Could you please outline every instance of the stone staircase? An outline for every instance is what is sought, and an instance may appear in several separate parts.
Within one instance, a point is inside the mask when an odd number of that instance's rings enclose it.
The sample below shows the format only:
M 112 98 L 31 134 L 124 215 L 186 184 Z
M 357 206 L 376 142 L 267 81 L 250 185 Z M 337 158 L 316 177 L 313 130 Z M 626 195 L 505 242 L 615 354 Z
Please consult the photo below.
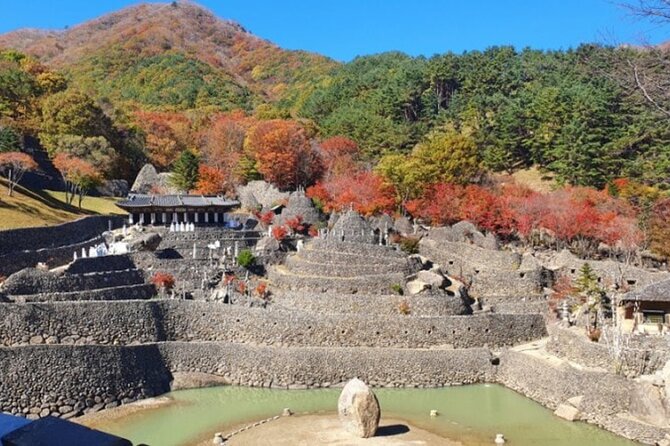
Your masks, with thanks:
M 386 295 L 392 294 L 394 288 L 399 289 L 404 287 L 406 276 L 411 273 L 410 266 L 405 255 L 389 247 L 341 242 L 329 242 L 315 240 L 305 245 L 299 252 L 288 256 L 284 265 L 270 267 L 269 276 L 272 285 L 283 290 L 307 290 L 315 292 L 331 292 L 347 294 Z

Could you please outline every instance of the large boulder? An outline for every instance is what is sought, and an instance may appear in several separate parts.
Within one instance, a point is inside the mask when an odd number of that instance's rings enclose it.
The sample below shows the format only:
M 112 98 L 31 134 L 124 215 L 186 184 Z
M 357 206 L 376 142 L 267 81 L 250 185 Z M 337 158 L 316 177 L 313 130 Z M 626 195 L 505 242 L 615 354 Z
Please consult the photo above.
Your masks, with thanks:
M 159 174 L 154 166 L 150 164 L 145 164 L 139 172 L 131 189 L 131 192 L 142 194 L 147 194 L 151 193 L 156 194 L 175 194 L 179 192 L 171 184 L 170 180 L 171 174 L 168 172 L 161 173 Z
M 340 420 L 347 431 L 361 438 L 369 438 L 374 436 L 378 428 L 381 414 L 379 403 L 375 395 L 369 387 L 362 381 L 355 377 L 345 385 L 340 395 L 338 402 L 338 412 Z
M 139 234 L 132 238 L 128 243 L 128 249 L 131 251 L 155 251 L 161 243 L 162 239 L 160 235 L 156 233 L 152 233 Z
M 309 225 L 313 225 L 319 222 L 320 216 L 319 212 L 312 203 L 312 200 L 305 195 L 304 191 L 300 190 L 294 192 L 289 196 L 287 205 L 282 211 L 278 220 L 279 224 L 283 224 L 287 220 L 298 216 L 301 217 L 303 222 Z
M 129 190 L 129 186 L 127 180 L 117 179 L 111 180 L 106 180 L 99 186 L 96 189 L 99 194 L 103 196 L 116 197 L 127 197 Z
M 242 207 L 255 212 L 259 207 L 263 209 L 269 209 L 288 200 L 290 194 L 286 192 L 281 192 L 273 185 L 261 180 L 257 180 L 248 183 L 237 188 L 237 194 L 240 200 Z

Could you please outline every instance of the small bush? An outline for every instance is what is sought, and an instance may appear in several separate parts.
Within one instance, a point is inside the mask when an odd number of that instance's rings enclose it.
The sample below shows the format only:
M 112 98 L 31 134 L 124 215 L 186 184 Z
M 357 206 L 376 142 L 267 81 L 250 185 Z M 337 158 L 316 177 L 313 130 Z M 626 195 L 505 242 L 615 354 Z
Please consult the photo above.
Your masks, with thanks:
M 237 264 L 244 268 L 249 268 L 255 263 L 256 259 L 250 250 L 247 249 L 240 251 L 237 257 Z
M 419 238 L 413 237 L 400 237 L 397 243 L 398 243 L 400 247 L 405 253 L 410 254 L 419 254 Z
M 288 230 L 283 226 L 276 226 L 272 228 L 272 234 L 274 238 L 278 241 L 282 241 L 286 238 L 288 234 Z
M 404 290 L 402 286 L 399 284 L 392 284 L 390 287 L 391 289 L 395 294 L 402 295 L 404 294 Z
M 406 300 L 402 300 L 398 305 L 397 309 L 399 314 L 404 315 L 409 315 L 411 314 L 411 310 L 409 302 Z

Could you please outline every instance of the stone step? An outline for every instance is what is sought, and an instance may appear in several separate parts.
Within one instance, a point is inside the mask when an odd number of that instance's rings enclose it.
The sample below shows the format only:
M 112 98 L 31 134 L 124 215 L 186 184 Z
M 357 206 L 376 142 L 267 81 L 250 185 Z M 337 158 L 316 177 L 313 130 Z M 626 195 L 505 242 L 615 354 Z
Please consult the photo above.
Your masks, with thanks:
M 155 287 L 150 284 L 142 284 L 138 285 L 132 285 L 81 291 L 66 292 L 44 293 L 28 295 L 16 295 L 12 296 L 12 301 L 16 303 L 43 302 L 89 301 L 135 300 L 140 300 L 149 299 L 157 295 Z
M 405 282 L 405 278 L 404 274 L 398 273 L 393 273 L 345 277 L 328 277 L 313 275 L 294 274 L 281 266 L 276 266 L 269 269 L 269 277 L 271 284 L 282 289 L 293 290 L 304 290 L 316 292 L 339 292 L 347 294 L 387 294 L 392 291 L 392 285 L 398 285 L 403 286 Z
M 333 277 L 347 277 L 388 273 L 400 273 L 407 275 L 409 271 L 406 263 L 384 264 L 372 264 L 361 262 L 323 263 L 310 261 L 303 258 L 299 254 L 287 257 L 285 263 L 288 269 L 297 274 L 315 275 Z
M 359 243 L 337 242 L 320 239 L 314 239 L 305 245 L 305 249 L 312 250 L 318 250 L 369 256 L 370 257 L 393 258 L 407 258 L 405 253 L 397 250 L 393 247 Z
M 302 249 L 296 256 L 310 262 L 315 263 L 344 264 L 349 265 L 354 264 L 388 266 L 399 266 L 406 267 L 408 263 L 406 257 L 387 257 L 371 256 L 362 254 L 314 249 Z

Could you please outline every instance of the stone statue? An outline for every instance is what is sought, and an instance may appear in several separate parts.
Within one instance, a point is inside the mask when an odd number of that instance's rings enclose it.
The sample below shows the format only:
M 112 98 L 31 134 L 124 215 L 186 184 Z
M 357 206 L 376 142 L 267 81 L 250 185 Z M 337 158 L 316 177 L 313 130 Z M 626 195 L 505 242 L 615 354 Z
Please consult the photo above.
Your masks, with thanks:
M 369 438 L 374 436 L 378 427 L 381 413 L 379 404 L 375 395 L 369 387 L 362 381 L 355 377 L 345 385 L 340 395 L 338 402 L 338 414 L 340 420 L 347 431 L 361 438 Z

